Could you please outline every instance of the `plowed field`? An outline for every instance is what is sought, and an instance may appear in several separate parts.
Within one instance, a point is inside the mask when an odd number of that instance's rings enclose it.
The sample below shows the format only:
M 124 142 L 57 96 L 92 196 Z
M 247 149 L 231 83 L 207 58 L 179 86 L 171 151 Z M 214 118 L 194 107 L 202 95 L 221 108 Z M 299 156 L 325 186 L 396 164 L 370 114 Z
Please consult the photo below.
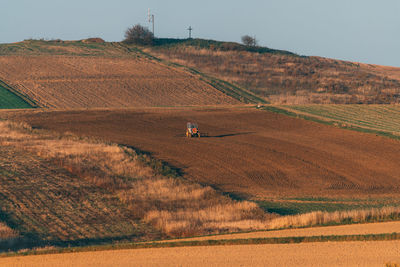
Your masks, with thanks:
M 52 56 L 43 55 L 39 56 L 0 56 L 0 79 L 25 95 L 43 107 L 58 108 L 135 107 L 156 106 L 209 105 L 219 104 L 237 104 L 239 101 L 229 97 L 193 75 L 145 58 L 138 55 L 124 58 L 111 57 L 77 56 Z
M 95 136 L 121 144 L 132 146 L 151 153 L 156 157 L 180 169 L 186 179 L 211 185 L 225 192 L 232 192 L 253 197 L 285 196 L 294 195 L 319 196 L 345 195 L 349 196 L 394 193 L 398 192 L 400 185 L 400 142 L 383 137 L 336 128 L 265 111 L 241 108 L 234 109 L 161 109 L 84 111 L 32 112 L 21 113 L 20 118 L 34 126 L 61 131 L 71 131 L 77 134 Z M 200 126 L 200 131 L 209 135 L 201 138 L 186 138 L 184 134 L 187 121 L 196 121 Z

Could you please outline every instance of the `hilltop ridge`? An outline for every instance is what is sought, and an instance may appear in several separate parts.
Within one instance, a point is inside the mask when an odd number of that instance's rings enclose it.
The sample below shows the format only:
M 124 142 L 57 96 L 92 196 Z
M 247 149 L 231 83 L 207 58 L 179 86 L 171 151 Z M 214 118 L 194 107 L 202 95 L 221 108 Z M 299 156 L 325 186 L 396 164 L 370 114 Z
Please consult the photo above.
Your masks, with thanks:
M 278 104 L 386 104 L 400 103 L 400 68 L 357 63 L 313 56 L 300 56 L 287 51 L 276 50 L 265 47 L 250 47 L 235 43 L 195 39 L 189 40 L 161 39 L 155 46 L 147 48 L 146 51 L 166 60 L 194 68 L 204 73 L 213 75 L 218 78 L 242 87 L 271 103 Z

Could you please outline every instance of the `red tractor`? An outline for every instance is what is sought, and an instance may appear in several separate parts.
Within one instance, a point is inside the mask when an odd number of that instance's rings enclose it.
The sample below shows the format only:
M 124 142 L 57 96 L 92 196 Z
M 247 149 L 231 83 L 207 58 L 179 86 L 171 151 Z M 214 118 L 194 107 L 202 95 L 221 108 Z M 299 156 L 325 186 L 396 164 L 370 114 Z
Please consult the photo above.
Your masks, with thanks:
M 195 137 L 199 137 L 200 139 L 200 133 L 198 127 L 199 126 L 195 123 L 189 122 L 187 123 L 186 136 L 186 137 L 190 137 L 188 138 Z

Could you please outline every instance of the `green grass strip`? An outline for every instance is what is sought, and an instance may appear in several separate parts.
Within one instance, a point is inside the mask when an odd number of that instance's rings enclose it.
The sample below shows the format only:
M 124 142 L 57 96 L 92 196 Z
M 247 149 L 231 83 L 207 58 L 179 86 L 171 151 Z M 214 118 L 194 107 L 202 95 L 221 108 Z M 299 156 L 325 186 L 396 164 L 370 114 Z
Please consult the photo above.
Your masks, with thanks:
M 36 106 L 35 104 L 26 97 L 25 97 L 14 90 L 6 84 L 4 82 L 0 81 L 0 109 L 23 109 L 32 108 Z
M 389 233 L 385 234 L 353 235 L 341 235 L 319 236 L 295 237 L 263 238 L 237 239 L 210 240 L 194 241 L 186 241 L 166 242 L 162 243 L 158 242 L 146 243 L 118 243 L 106 245 L 101 245 L 81 247 L 62 247 L 46 249 L 33 249 L 21 252 L 9 252 L 0 254 L 0 257 L 6 257 L 49 254 L 81 252 L 100 251 L 126 249 L 160 248 L 175 247 L 205 246 L 240 245 L 251 245 L 274 244 L 295 244 L 304 243 L 327 242 L 338 242 L 361 241 L 385 241 L 400 240 L 400 233 Z

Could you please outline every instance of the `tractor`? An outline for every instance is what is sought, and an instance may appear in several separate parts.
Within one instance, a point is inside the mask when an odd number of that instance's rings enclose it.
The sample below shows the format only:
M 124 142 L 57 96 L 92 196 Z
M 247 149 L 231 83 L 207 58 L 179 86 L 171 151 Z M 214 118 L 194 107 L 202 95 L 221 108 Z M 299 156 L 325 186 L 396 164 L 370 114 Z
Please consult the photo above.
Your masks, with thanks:
M 186 136 L 186 137 L 190 137 L 188 138 L 195 137 L 199 137 L 200 139 L 200 133 L 198 127 L 199 126 L 195 123 L 189 122 L 187 123 Z

